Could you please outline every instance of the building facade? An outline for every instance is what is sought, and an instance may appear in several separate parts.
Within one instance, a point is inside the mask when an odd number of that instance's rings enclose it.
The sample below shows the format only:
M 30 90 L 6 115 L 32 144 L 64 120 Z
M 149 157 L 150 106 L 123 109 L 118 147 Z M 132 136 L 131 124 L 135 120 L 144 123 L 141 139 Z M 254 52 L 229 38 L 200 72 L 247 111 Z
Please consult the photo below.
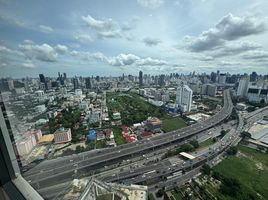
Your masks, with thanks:
M 182 84 L 177 88 L 176 97 L 176 103 L 178 108 L 183 112 L 189 112 L 191 111 L 192 99 L 192 90 L 186 85 Z
M 61 128 L 57 130 L 54 134 L 54 140 L 55 144 L 66 143 L 70 142 L 72 140 L 71 129 L 69 128 L 67 129 Z

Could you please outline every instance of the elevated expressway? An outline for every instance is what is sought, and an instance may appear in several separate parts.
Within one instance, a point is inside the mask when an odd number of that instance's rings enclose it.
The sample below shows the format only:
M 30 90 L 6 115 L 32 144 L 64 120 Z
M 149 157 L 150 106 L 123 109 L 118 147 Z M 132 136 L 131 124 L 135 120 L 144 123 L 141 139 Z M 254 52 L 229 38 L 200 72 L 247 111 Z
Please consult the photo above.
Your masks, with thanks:
M 69 157 L 56 159 L 46 162 L 46 161 L 25 173 L 25 177 L 36 189 L 49 186 L 73 179 L 77 171 L 85 171 L 98 169 L 110 164 L 117 163 L 123 160 L 144 154 L 151 153 L 152 151 L 182 142 L 195 135 L 218 124 L 231 115 L 233 106 L 229 90 L 224 90 L 224 106 L 218 113 L 201 123 L 197 123 L 187 127 L 160 135 L 154 137 L 149 140 L 142 140 L 136 143 L 122 145 L 114 148 L 110 148 L 103 151 L 97 151 L 92 153 L 86 152 Z M 70 162 L 71 158 L 73 162 Z

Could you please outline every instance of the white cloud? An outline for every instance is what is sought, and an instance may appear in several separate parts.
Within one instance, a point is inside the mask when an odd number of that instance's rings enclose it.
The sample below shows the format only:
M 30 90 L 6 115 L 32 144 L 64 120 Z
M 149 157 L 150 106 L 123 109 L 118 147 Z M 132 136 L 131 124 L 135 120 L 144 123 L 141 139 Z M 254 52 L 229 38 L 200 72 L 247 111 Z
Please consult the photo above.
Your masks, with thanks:
M 71 55 L 79 58 L 83 60 L 90 61 L 99 61 L 104 62 L 110 65 L 115 66 L 161 66 L 168 65 L 168 62 L 164 60 L 154 59 L 150 57 L 142 58 L 136 55 L 132 54 L 126 54 L 122 53 L 116 56 L 113 56 L 109 57 L 99 52 L 95 53 L 79 51 L 73 51 L 72 50 Z
M 81 42 L 84 43 L 89 43 L 94 41 L 94 40 L 90 35 L 84 34 L 80 34 L 82 35 L 75 36 L 75 40 L 76 39 Z
M 137 3 L 143 7 L 151 9 L 155 9 L 160 7 L 164 2 L 164 0 L 137 0 Z
M 101 39 L 108 38 L 124 38 L 128 40 L 130 40 L 130 36 L 129 36 L 128 32 L 136 27 L 137 22 L 140 18 L 135 17 L 128 22 L 126 22 L 122 24 L 120 24 L 110 18 L 100 19 L 96 19 L 91 16 L 92 15 L 86 15 L 88 16 L 83 16 L 81 17 L 82 19 L 87 25 L 89 27 L 95 31 L 97 38 Z M 90 36 L 88 35 L 79 35 L 81 36 L 76 36 L 76 40 L 77 39 L 81 42 L 90 42 L 95 40 Z
M 53 28 L 52 28 L 48 26 L 43 25 L 39 25 L 39 28 L 41 32 L 45 33 L 49 33 L 53 32 Z
M 33 44 L 35 43 L 31 40 L 26 39 L 26 40 L 23 41 L 23 43 L 28 44 Z
M 1 45 L 0 46 L 0 52 L 7 53 L 9 53 L 13 51 L 5 46 Z
M 120 31 L 118 30 L 114 30 L 112 31 L 98 32 L 97 34 L 98 38 L 117 38 L 122 36 Z
M 155 46 L 159 44 L 160 42 L 161 44 L 161 40 L 156 38 L 153 38 L 147 37 L 142 40 L 142 41 L 145 45 L 150 46 Z
M 41 61 L 50 62 L 55 62 L 57 58 L 58 54 L 54 48 L 47 44 L 38 45 L 22 44 L 18 46 L 20 47 L 19 48 L 24 54 L 27 59 L 32 59 L 34 58 Z
M 113 21 L 112 19 L 99 20 L 95 19 L 92 16 L 88 15 L 86 16 L 82 16 L 82 20 L 90 27 L 96 30 L 101 31 L 108 31 L 116 29 L 116 25 Z
M 206 31 L 202 32 L 202 34 L 197 37 L 186 37 L 186 41 L 190 50 L 194 52 L 199 52 L 204 51 L 213 50 L 220 47 L 225 44 L 226 41 L 230 41 L 238 39 L 246 36 L 258 34 L 262 33 L 266 30 L 266 26 L 263 20 L 252 16 L 248 16 L 238 17 L 231 15 L 233 14 L 228 14 L 221 19 L 215 26 Z
M 35 68 L 35 65 L 29 60 L 26 61 L 26 62 L 22 64 L 22 67 L 27 68 Z
M 130 65 L 134 64 L 137 60 L 140 60 L 140 57 L 137 56 L 132 54 L 119 54 L 118 56 L 110 58 L 111 59 L 108 59 L 109 64 L 113 65 L 114 66 L 123 66 Z
M 2 63 L 1 62 L 0 67 L 7 67 L 7 63 Z
M 211 54 L 211 56 L 216 57 L 231 56 L 235 56 L 244 52 L 250 51 L 254 50 L 259 49 L 262 47 L 261 45 L 253 42 L 242 42 L 236 43 L 232 42 L 228 44 L 223 46 L 217 50 L 213 51 Z
M 146 57 L 148 58 L 141 59 L 136 62 L 137 65 L 148 66 L 152 65 L 153 66 L 159 66 L 168 65 L 168 62 L 163 60 L 155 59 L 150 58 L 152 57 Z
M 55 46 L 55 51 L 60 54 L 66 54 L 68 51 L 68 47 L 67 46 L 58 44 L 58 45 Z
M 256 51 L 251 51 L 246 53 L 242 55 L 242 58 L 250 60 L 258 59 L 256 60 L 260 59 L 262 60 L 264 59 L 268 59 L 268 53 L 267 51 L 259 50 L 254 50 Z

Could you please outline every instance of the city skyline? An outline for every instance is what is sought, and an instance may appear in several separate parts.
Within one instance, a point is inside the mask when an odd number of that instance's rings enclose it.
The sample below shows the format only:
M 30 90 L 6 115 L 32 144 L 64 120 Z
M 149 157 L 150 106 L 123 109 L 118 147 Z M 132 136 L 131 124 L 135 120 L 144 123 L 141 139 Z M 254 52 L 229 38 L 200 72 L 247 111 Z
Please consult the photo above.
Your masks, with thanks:
M 224 73 L 228 72 L 235 74 L 255 71 L 259 74 L 265 74 L 268 61 L 267 42 L 265 38 L 267 34 L 267 17 L 265 13 L 268 3 L 264 1 L 230 1 L 220 2 L 213 0 L 188 1 L 180 0 L 169 1 L 159 0 L 117 1 L 81 1 L 77 3 L 64 3 L 60 1 L 51 3 L 32 1 L 26 4 L 19 1 L 7 1 L 1 0 L 1 7 L 0 24 L 2 28 L 0 45 L 1 77 L 11 76 L 15 78 L 28 77 L 37 77 L 40 72 L 50 77 L 60 71 L 65 72 L 70 76 L 111 76 L 117 76 L 123 74 L 138 74 L 140 70 L 147 74 L 188 73 L 192 71 L 199 73 L 219 70 Z

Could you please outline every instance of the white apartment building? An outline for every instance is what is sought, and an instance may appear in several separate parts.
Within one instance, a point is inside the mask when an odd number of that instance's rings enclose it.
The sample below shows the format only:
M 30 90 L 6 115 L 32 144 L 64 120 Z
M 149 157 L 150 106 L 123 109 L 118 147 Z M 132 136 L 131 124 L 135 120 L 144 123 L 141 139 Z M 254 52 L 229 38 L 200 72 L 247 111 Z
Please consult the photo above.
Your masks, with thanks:
M 192 99 L 192 90 L 186 85 L 182 84 L 177 88 L 176 97 L 176 103 L 178 108 L 183 112 L 189 112 L 191 111 Z
M 247 76 L 243 77 L 239 80 L 239 83 L 237 91 L 237 96 L 241 98 L 244 98 L 246 96 L 248 88 L 249 82 L 249 77 Z

